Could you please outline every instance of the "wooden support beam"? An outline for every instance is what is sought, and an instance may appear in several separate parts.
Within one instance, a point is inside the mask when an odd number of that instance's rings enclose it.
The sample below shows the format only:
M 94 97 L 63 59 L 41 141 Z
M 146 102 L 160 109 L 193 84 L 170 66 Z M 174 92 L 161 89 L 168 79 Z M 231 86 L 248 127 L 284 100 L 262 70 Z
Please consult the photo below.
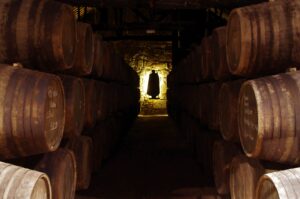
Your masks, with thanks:
M 58 1 L 66 3 L 73 5 L 87 6 L 94 7 L 117 7 L 140 8 L 144 8 L 167 9 L 196 9 L 194 10 L 214 7 L 237 7 L 266 1 L 268 0 L 226 0 L 222 1 L 218 0 L 56 0 Z
M 108 41 L 114 41 L 127 40 L 144 41 L 171 41 L 173 40 L 173 36 L 171 35 L 163 35 L 165 36 L 159 35 L 136 35 L 132 36 L 126 35 L 128 36 L 117 36 L 107 37 L 103 37 L 103 40 Z

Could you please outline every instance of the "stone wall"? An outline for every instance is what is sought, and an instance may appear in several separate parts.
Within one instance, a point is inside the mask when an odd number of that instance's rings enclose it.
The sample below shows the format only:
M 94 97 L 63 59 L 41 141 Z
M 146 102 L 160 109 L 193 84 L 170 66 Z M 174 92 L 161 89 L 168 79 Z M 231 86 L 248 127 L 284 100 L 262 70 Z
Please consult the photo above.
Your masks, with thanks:
M 120 54 L 124 55 L 126 62 L 136 70 L 140 77 L 141 104 L 141 108 L 140 113 L 145 115 L 150 114 L 167 114 L 166 106 L 167 96 L 167 77 L 172 68 L 171 62 L 172 56 L 170 49 L 171 49 L 171 42 L 147 42 L 129 41 L 127 42 L 114 42 L 115 47 Z M 153 69 L 158 73 L 160 81 L 160 90 L 159 99 L 151 99 L 147 94 L 149 75 Z

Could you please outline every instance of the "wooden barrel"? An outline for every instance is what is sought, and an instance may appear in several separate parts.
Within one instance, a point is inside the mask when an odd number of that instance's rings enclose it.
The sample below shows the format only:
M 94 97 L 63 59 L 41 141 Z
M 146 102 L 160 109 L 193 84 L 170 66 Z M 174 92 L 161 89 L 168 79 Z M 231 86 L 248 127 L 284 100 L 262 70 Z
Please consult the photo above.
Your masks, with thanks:
M 198 78 L 197 80 L 197 70 L 196 55 L 195 48 L 193 48 L 190 53 L 188 57 L 187 56 L 188 62 L 188 64 L 186 68 L 187 70 L 187 82 L 189 83 L 193 83 L 197 82 Z
M 264 173 L 265 171 L 263 167 L 258 160 L 254 159 L 251 159 L 243 155 L 239 155 L 234 158 L 231 163 L 230 170 L 230 190 L 231 198 L 234 199 L 244 199 L 255 198 L 255 190 L 257 183 L 259 179 Z
M 75 199 L 101 199 L 96 197 L 84 196 L 76 195 Z
M 56 150 L 59 145 L 62 138 L 65 120 L 65 115 L 64 108 L 65 108 L 63 87 L 59 77 L 50 74 L 33 71 L 26 69 L 20 69 L 7 65 L 0 64 L 0 106 L 2 111 L 0 111 L 0 120 L 2 124 L 0 128 L 0 155 L 1 159 L 8 158 L 27 156 Z
M 83 81 L 79 78 L 75 78 L 71 76 L 60 75 L 61 78 L 63 83 L 65 93 L 66 105 L 66 118 L 64 132 L 64 137 L 69 138 L 80 135 L 82 132 L 84 123 L 85 115 L 84 116 L 85 110 L 85 94 Z
M 221 139 L 219 135 L 213 132 L 205 130 L 201 130 L 195 135 L 196 149 L 196 161 L 198 162 L 202 169 L 203 173 L 203 179 L 209 181 L 213 180 L 213 146 L 214 142 Z
M 282 171 L 274 172 L 263 175 L 260 179 L 257 186 L 256 193 L 256 199 L 288 199 L 295 198 L 295 199 L 300 197 L 300 192 L 299 188 L 300 184 L 299 178 L 300 180 L 300 168 L 294 168 L 296 169 L 291 169 Z
M 208 80 L 212 78 L 212 62 L 214 58 L 212 56 L 212 38 L 211 36 L 209 37 L 204 37 L 201 43 L 201 75 L 203 80 Z
M 103 42 L 103 64 L 104 68 L 103 69 L 103 73 L 102 77 L 107 80 L 108 80 L 112 79 L 110 77 L 110 69 L 112 66 L 112 60 L 111 56 L 112 52 L 111 48 L 112 48 L 109 44 L 108 42 Z
M 229 184 L 230 174 L 230 165 L 233 158 L 234 157 L 240 153 L 240 149 L 232 143 L 224 141 L 217 141 L 214 143 L 213 150 L 213 165 L 214 177 L 216 188 L 218 193 L 223 195 L 230 194 L 230 188 Z
M 238 119 L 238 106 L 239 94 L 241 86 L 244 81 L 245 80 L 236 80 L 238 81 L 227 82 L 223 83 L 220 89 L 218 98 L 219 116 L 220 131 L 224 139 L 228 141 L 232 141 L 239 142 L 239 138 Z
M 77 168 L 77 177 L 76 190 L 83 190 L 88 188 L 90 184 L 91 175 L 92 171 L 92 161 L 93 155 L 92 157 L 93 149 L 93 143 L 91 138 L 86 136 L 80 136 L 69 140 L 66 147 L 74 152 Z
M 102 82 L 98 81 L 97 84 L 97 121 L 105 120 L 108 116 L 111 103 L 110 105 L 110 100 L 113 100 L 109 98 L 109 95 L 111 92 L 109 88 L 109 83 Z
M 1 45 L 0 62 L 12 64 L 12 63 L 19 62 L 25 66 L 31 68 L 36 68 L 49 71 L 61 71 L 72 67 L 74 61 L 76 41 L 76 21 L 71 6 L 54 1 L 46 0 L 45 1 L 35 0 L 26 1 L 18 0 L 13 1 L 9 0 L 2 0 L 0 3 L 0 22 L 1 26 L 0 41 Z
M 91 134 L 93 145 L 93 159 L 92 157 L 93 171 L 95 172 L 99 171 L 102 165 L 102 161 L 104 156 L 104 150 L 106 138 L 105 135 L 106 132 L 101 128 L 101 122 L 99 126 L 98 124 L 92 131 L 93 131 Z
M 115 131 L 114 126 L 112 126 L 112 120 L 113 119 L 109 118 L 106 120 L 101 122 L 97 125 L 98 131 L 102 131 L 103 134 L 102 137 L 104 139 L 103 146 L 103 160 L 108 159 L 111 155 L 113 147 L 113 139 Z
M 97 110 L 95 110 L 97 105 L 97 81 L 85 79 L 83 79 L 85 94 L 85 124 L 85 128 L 92 128 L 95 124 L 97 117 Z
M 98 34 L 94 33 L 94 53 L 93 70 L 93 74 L 95 74 L 98 78 L 102 77 L 103 73 L 103 43 L 101 36 Z
M 31 170 L 16 166 L 2 162 L 0 162 L 0 184 L 1 188 L 0 193 L 0 198 L 7 199 L 11 198 L 18 199 L 52 199 L 52 193 L 51 188 L 50 181 L 47 175 L 43 173 L 36 171 Z
M 208 117 L 210 114 L 212 102 L 209 100 L 211 100 L 210 95 L 211 93 L 209 88 L 209 84 L 201 84 L 199 87 L 199 94 L 201 98 L 200 99 L 200 108 L 199 106 L 200 112 L 200 120 L 203 125 L 208 125 L 208 124 L 210 117 Z
M 74 199 L 75 195 L 76 181 L 76 161 L 73 152 L 67 149 L 60 148 L 57 151 L 45 154 L 44 158 L 42 159 L 36 167 L 36 170 L 44 172 L 49 176 L 51 182 L 53 198 L 58 199 Z
M 211 187 L 195 187 L 193 188 L 183 188 L 172 191 L 172 197 L 169 198 L 172 199 L 194 199 L 228 199 L 231 197 L 225 196 L 227 195 L 222 196 L 218 194 L 215 188 Z
M 300 25 L 297 21 L 300 16 L 300 2 L 292 0 L 293 1 L 277 1 L 265 3 L 239 8 L 232 11 L 229 17 L 227 32 L 227 58 L 230 70 L 233 74 L 243 76 L 251 76 L 257 74 L 261 75 L 266 74 L 282 72 L 287 68 L 290 67 L 292 59 L 296 57 L 299 66 L 300 60 L 298 55 L 299 49 L 299 40 L 296 35 L 300 34 L 299 29 Z
M 94 44 L 93 31 L 91 25 L 90 25 L 86 23 L 78 22 L 77 25 L 77 37 L 75 56 L 75 61 L 73 67 L 69 71 L 70 73 L 75 75 L 84 76 L 89 75 L 92 71 L 92 69 L 94 61 Z
M 113 54 L 112 61 L 112 66 L 114 67 L 111 67 L 111 79 L 116 81 L 117 82 L 122 82 L 122 74 L 123 76 L 121 68 L 122 64 L 122 59 L 120 55 L 114 52 Z
M 251 157 L 256 157 L 267 160 L 284 163 L 297 164 L 300 162 L 299 155 L 299 132 L 300 124 L 299 120 L 300 116 L 300 105 L 297 103 L 300 96 L 300 72 L 292 72 L 290 73 L 277 75 L 253 80 L 245 82 L 242 87 L 240 92 L 239 109 L 239 125 L 240 139 L 244 150 L 247 155 Z
M 201 66 L 202 62 L 201 59 L 201 55 L 202 51 L 201 50 L 201 46 L 197 46 L 196 45 L 194 54 L 193 65 L 194 69 L 193 70 L 195 77 L 195 82 L 199 82 L 202 81 Z
M 231 74 L 229 70 L 227 62 L 226 49 L 226 28 L 225 26 L 223 27 L 217 28 L 213 31 L 212 38 L 212 59 L 211 61 L 212 73 L 215 80 L 225 80 L 230 78 Z
M 211 130 L 216 130 L 218 131 L 220 126 L 219 123 L 219 107 L 218 100 L 219 92 L 221 87 L 221 83 L 217 82 L 213 83 L 208 84 L 208 89 L 209 93 L 202 93 L 202 96 L 199 97 L 203 97 L 203 95 L 206 95 L 208 102 L 209 106 L 208 115 L 205 116 L 210 118 L 208 118 L 208 125 Z

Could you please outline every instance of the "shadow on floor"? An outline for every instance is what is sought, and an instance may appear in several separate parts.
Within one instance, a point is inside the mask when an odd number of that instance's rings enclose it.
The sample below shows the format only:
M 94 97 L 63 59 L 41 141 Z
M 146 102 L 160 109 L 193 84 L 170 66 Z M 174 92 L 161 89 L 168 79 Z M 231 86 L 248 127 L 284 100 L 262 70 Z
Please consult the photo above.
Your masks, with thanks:
M 139 117 L 125 141 L 116 155 L 109 160 L 103 167 L 101 172 L 93 175 L 92 181 L 89 190 L 79 193 L 82 194 L 108 199 L 137 199 L 160 198 L 165 198 L 175 190 L 188 187 L 199 187 L 204 185 L 204 181 L 201 177 L 203 173 L 194 159 L 192 151 L 178 133 L 174 123 L 167 116 L 157 116 L 153 117 Z

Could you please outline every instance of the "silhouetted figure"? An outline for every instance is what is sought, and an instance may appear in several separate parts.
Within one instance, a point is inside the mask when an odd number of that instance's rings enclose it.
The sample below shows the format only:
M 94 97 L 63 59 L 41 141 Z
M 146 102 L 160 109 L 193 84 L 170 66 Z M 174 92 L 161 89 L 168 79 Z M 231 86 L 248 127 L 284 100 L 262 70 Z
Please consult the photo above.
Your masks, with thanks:
M 148 87 L 147 94 L 151 96 L 152 99 L 156 99 L 156 96 L 158 96 L 160 92 L 159 80 L 159 76 L 158 75 L 155 71 L 156 70 L 152 70 L 152 72 L 149 76 Z

